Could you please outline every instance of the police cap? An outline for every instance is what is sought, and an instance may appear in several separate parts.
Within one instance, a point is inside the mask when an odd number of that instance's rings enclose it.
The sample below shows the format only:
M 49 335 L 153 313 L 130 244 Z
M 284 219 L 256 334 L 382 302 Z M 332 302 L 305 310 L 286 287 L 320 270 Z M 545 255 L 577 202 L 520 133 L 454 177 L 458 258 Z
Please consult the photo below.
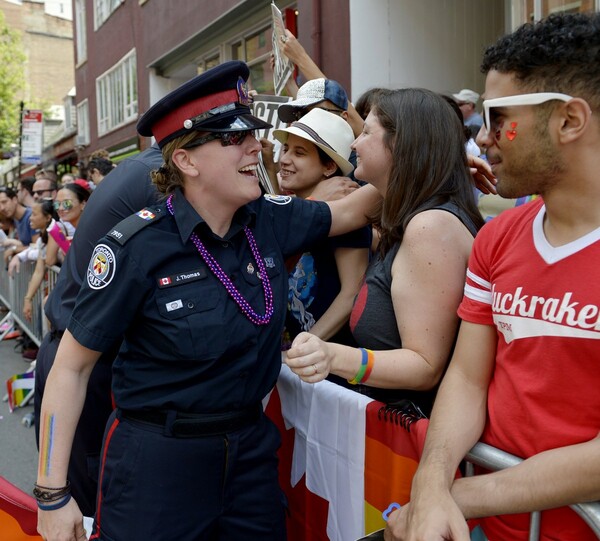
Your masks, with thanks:
M 141 136 L 154 136 L 161 149 L 168 142 L 193 130 L 203 132 L 222 132 L 252 130 L 270 128 L 270 124 L 252 115 L 249 105 L 251 101 L 248 95 L 246 84 L 249 74 L 248 66 L 242 61 L 230 61 L 221 64 L 197 76 L 165 96 L 150 108 L 138 121 L 137 130 Z

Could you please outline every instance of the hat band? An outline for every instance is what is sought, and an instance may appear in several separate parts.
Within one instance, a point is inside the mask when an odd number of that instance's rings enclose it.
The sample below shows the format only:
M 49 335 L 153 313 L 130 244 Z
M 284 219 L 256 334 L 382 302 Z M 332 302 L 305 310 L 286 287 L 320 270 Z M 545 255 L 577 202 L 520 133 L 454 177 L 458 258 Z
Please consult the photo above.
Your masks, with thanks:
M 337 154 L 337 152 L 328 142 L 323 139 L 309 126 L 303 123 L 297 121 L 292 124 L 293 127 L 299 128 L 308 133 L 313 139 L 316 142 L 327 147 L 329 149 Z
M 155 124 L 152 128 L 152 132 L 156 140 L 159 144 L 164 139 L 170 135 L 180 130 L 185 129 L 186 120 L 192 119 L 212 109 L 232 103 L 239 102 L 239 96 L 236 89 L 230 89 L 225 91 L 202 97 L 187 103 L 171 112 Z

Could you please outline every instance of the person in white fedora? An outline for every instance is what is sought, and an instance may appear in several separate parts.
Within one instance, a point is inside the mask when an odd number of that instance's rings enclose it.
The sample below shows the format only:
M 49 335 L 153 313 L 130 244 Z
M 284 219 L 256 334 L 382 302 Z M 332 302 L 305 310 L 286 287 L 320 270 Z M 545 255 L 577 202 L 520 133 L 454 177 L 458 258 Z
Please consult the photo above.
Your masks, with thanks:
M 349 315 L 368 262 L 371 234 L 370 227 L 364 227 L 354 232 L 317 242 L 297 259 L 289 275 L 288 307 L 282 345 L 283 349 L 288 349 L 296 335 L 306 330 L 322 339 L 355 346 L 348 324 Z M 312 199 L 311 194 L 320 183 L 335 175 L 346 175 L 354 169 L 348 159 L 354 137 L 351 127 L 338 115 L 317 108 L 310 111 L 287 128 L 274 131 L 274 137 L 283 144 L 280 159 L 280 189 L 304 199 Z

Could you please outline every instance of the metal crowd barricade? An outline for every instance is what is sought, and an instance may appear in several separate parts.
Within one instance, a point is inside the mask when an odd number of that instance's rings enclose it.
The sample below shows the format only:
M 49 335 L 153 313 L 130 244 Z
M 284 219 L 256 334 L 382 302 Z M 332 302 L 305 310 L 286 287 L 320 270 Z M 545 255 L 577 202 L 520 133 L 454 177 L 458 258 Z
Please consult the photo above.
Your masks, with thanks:
M 470 450 L 465 459 L 467 462 L 467 475 L 473 475 L 473 465 L 477 465 L 491 471 L 496 471 L 517 465 L 523 460 L 513 455 L 483 443 L 478 443 Z M 600 501 L 594 502 L 575 504 L 570 506 L 587 524 L 600 540 Z M 529 541 L 538 541 L 540 534 L 540 523 L 541 515 L 539 511 L 531 512 L 531 518 L 529 536 Z
M 47 269 L 46 276 L 32 300 L 32 321 L 26 320 L 23 311 L 23 301 L 36 265 L 36 261 L 24 261 L 20 267 L 20 271 L 11 278 L 4 264 L 0 264 L 0 300 L 9 310 L 2 319 L 0 325 L 6 322 L 12 322 L 13 326 L 8 326 L 0 334 L 0 340 L 17 325 L 22 332 L 26 333 L 37 346 L 39 346 L 44 334 L 48 330 L 42 307 L 43 300 L 54 287 L 60 269 L 54 266 Z

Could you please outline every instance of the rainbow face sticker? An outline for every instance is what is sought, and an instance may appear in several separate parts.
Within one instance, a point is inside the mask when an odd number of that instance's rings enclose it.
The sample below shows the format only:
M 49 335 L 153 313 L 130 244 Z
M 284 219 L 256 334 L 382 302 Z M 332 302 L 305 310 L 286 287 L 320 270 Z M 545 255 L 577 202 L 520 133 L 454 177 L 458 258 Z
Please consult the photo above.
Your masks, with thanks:
M 505 135 L 506 133 L 506 136 L 509 141 L 513 141 L 516 138 L 517 134 L 517 129 L 516 131 L 517 126 L 517 122 L 511 122 L 510 125 L 510 129 L 506 130 Z

